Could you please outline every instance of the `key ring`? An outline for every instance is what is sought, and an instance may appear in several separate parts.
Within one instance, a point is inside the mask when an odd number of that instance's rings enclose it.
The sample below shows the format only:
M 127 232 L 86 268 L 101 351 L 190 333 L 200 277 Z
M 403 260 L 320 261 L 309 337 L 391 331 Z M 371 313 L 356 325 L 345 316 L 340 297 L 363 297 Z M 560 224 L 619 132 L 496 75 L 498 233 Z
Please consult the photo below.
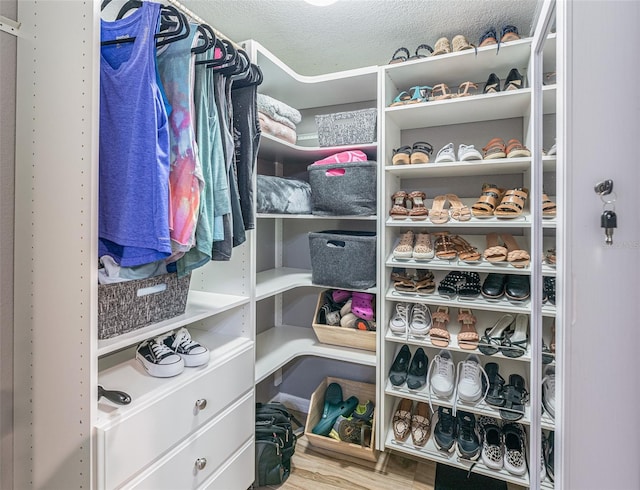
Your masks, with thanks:
M 601 200 L 604 204 L 604 206 L 612 204 L 613 204 L 615 208 L 615 203 L 617 199 L 617 194 L 614 192 L 609 193 L 611 194 L 606 194 L 606 197 L 610 198 L 609 199 L 605 199 L 605 195 L 600 195 Z

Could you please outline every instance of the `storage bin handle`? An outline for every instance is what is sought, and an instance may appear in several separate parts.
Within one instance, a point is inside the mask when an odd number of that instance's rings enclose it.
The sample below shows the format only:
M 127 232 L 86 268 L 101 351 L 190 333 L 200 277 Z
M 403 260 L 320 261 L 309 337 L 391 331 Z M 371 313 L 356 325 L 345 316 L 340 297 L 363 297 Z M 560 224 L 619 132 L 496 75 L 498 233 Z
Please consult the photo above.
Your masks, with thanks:
M 340 248 L 344 248 L 346 244 L 346 242 L 345 241 L 337 240 L 328 240 L 327 243 L 327 247 Z
M 159 293 L 164 291 L 168 288 L 166 283 L 162 283 L 160 284 L 148 287 L 138 289 L 136 294 L 138 298 L 139 297 L 145 296 L 147 295 Z
M 344 176 L 346 172 L 345 168 L 333 168 L 335 169 L 330 169 L 325 172 L 325 175 L 329 177 L 333 177 Z

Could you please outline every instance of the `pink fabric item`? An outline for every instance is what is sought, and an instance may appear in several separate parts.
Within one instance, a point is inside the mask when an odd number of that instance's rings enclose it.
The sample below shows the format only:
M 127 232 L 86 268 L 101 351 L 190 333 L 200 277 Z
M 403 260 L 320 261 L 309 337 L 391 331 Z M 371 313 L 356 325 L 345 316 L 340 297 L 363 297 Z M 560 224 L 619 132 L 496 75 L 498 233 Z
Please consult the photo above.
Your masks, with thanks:
M 314 162 L 314 164 L 333 164 L 340 163 L 359 162 L 368 160 L 367 156 L 362 151 L 358 150 L 354 150 L 352 151 L 345 151 L 337 153 L 323 159 Z
M 274 120 L 262 112 L 258 112 L 259 120 L 262 131 L 276 137 L 293 144 L 295 144 L 297 140 L 297 135 L 295 130 L 285 125 Z

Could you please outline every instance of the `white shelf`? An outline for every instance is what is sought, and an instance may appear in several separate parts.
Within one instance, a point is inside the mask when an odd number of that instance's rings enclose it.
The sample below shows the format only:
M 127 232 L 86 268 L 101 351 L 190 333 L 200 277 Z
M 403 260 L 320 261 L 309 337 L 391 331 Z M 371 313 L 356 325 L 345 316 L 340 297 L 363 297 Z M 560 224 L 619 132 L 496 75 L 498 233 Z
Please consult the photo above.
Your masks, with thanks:
M 255 382 L 259 383 L 272 373 L 282 367 L 295 358 L 301 356 L 316 356 L 370 366 L 376 366 L 376 356 L 375 352 L 323 344 L 318 341 L 312 328 L 308 327 L 284 326 L 276 326 L 261 333 L 257 336 L 256 347 L 256 367 Z
M 414 129 L 465 123 L 522 117 L 530 113 L 531 88 L 524 88 L 519 90 L 490 94 L 486 94 L 446 100 L 430 101 L 421 103 L 391 107 L 387 107 L 384 112 L 386 117 L 394 122 L 400 130 Z
M 255 41 L 251 41 L 257 46 L 257 62 L 265 78 L 259 88 L 261 92 L 281 101 L 298 110 L 366 101 L 375 101 L 377 97 L 377 88 L 378 66 L 373 66 L 315 76 L 309 76 L 301 75 L 295 72 L 264 47 Z
M 433 431 L 436 417 L 434 417 L 432 423 L 432 430 L 431 435 L 424 447 L 417 447 L 412 444 L 411 436 L 404 442 L 396 442 L 394 438 L 392 424 L 388 424 L 389 429 L 387 433 L 385 444 L 386 448 L 404 453 L 412 456 L 430 460 L 440 463 L 445 464 L 504 481 L 525 487 L 529 487 L 529 479 L 528 474 L 521 476 L 513 475 L 505 470 L 494 470 L 487 467 L 480 461 L 471 461 L 460 459 L 455 452 L 449 453 L 438 450 L 434 441 Z
M 462 222 L 451 220 L 443 224 L 434 224 L 428 219 L 420 221 L 414 221 L 408 218 L 402 219 L 397 219 L 387 218 L 386 227 L 427 227 L 434 228 L 434 233 L 436 228 L 442 229 L 453 228 L 457 229 L 460 228 L 531 228 L 531 217 L 528 212 L 524 212 L 520 217 L 509 219 L 501 219 L 493 216 L 486 218 L 478 218 L 472 217 L 470 221 Z M 462 199 L 463 203 L 466 200 Z
M 556 99 L 556 95 L 557 91 L 556 88 L 556 84 L 551 85 L 547 85 L 542 87 L 543 102 L 543 114 L 552 114 L 556 113 L 557 108 Z
M 542 316 L 549 317 L 556 317 L 556 306 L 551 304 L 547 302 L 543 304 L 542 309 Z
M 307 214 L 278 214 L 258 213 L 256 218 L 263 219 L 295 219 L 318 220 L 356 220 L 375 221 L 378 217 L 375 215 L 364 216 L 360 215 L 340 216 L 323 216 Z
M 464 81 L 471 80 L 479 84 L 481 89 L 492 71 L 502 79 L 506 78 L 511 68 L 518 68 L 521 72 L 526 71 L 529 61 L 532 37 L 502 44 L 498 52 L 497 45 L 482 47 L 477 49 L 477 53 L 472 49 L 385 66 L 385 72 L 387 76 L 399 90 L 408 90 L 411 86 L 422 85 L 428 85 L 432 86 L 438 83 L 447 83 L 453 92 L 457 91 L 458 84 Z
M 370 160 L 377 160 L 377 143 L 356 145 L 329 147 L 308 147 L 290 143 L 264 132 L 261 135 L 259 151 L 261 160 L 271 160 L 283 163 L 297 163 L 303 166 L 309 165 L 320 159 L 324 158 L 339 152 L 351 150 L 360 150 L 364 152 Z
M 176 317 L 141 328 L 131 332 L 120 335 L 111 339 L 99 340 L 97 352 L 98 356 L 103 356 L 163 333 L 215 315 L 236 307 L 249 303 L 249 298 L 244 296 L 213 293 L 189 290 L 185 313 Z
M 385 166 L 385 171 L 395 176 L 406 178 L 447 177 L 484 175 L 499 175 L 517 173 L 523 173 L 531 168 L 531 158 L 503 158 L 498 159 L 440 163 L 431 162 L 424 164 L 402 165 L 389 165 Z
M 541 426 L 543 429 L 555 431 L 555 421 L 545 410 L 542 411 L 541 422 Z
M 169 378 L 161 378 L 150 376 L 135 358 L 130 359 L 98 373 L 98 383 L 108 389 L 121 389 L 131 396 L 132 401 L 129 405 L 117 406 L 105 400 L 98 401 L 97 419 L 95 427 L 104 429 L 110 424 L 122 419 L 161 398 L 168 395 L 194 378 L 203 375 L 232 358 L 252 348 L 254 343 L 247 338 L 224 335 L 194 329 L 190 329 L 190 333 L 195 340 L 208 347 L 210 351 L 210 360 L 208 365 L 195 368 L 187 368 L 179 375 Z

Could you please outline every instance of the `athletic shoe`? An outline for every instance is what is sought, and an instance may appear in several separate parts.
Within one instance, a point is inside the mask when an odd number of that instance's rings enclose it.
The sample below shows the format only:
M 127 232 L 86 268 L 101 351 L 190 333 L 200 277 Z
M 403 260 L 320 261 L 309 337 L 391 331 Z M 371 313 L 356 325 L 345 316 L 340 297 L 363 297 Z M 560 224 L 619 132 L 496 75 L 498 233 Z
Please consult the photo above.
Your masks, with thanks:
M 457 444 L 457 452 L 460 458 L 471 460 L 477 460 L 480 455 L 481 449 L 480 441 L 476 429 L 476 422 L 475 415 L 471 413 L 462 411 L 458 411 L 457 416 L 457 425 L 458 431 L 456 440 Z
M 526 474 L 526 465 L 524 435 L 521 427 L 517 424 L 506 424 L 503 428 L 504 442 L 505 446 L 504 461 L 504 467 L 509 473 L 520 476 Z
M 439 150 L 437 154 L 435 159 L 435 163 L 453 162 L 457 160 L 456 159 L 453 143 L 449 143 Z
M 430 310 L 426 304 L 414 304 L 411 310 L 409 325 L 408 326 L 410 334 L 414 336 L 426 336 L 430 330 L 432 325 L 432 318 Z
M 545 409 L 553 419 L 555 416 L 555 367 L 550 365 L 545 368 L 544 377 L 542 381 L 542 402 Z
M 406 333 L 408 324 L 409 318 L 411 314 L 412 304 L 404 302 L 398 302 L 395 306 L 395 312 L 391 319 L 389 323 L 389 327 L 392 333 L 399 335 Z
M 456 419 L 452 414 L 451 409 L 446 407 L 438 407 L 438 420 L 434 428 L 434 442 L 439 450 L 450 452 L 453 450 L 456 439 Z
M 136 350 L 136 358 L 150 375 L 156 377 L 170 377 L 178 375 L 184 370 L 185 364 L 183 358 L 163 343 L 163 337 L 154 338 L 146 340 L 139 344 Z
M 433 359 L 429 369 L 429 375 L 428 377 L 431 390 L 435 395 L 442 398 L 446 398 L 451 396 L 453 392 L 455 384 L 454 375 L 454 364 L 450 352 L 446 350 L 441 350 Z
M 543 431 L 543 450 L 544 462 L 546 469 L 547 475 L 551 481 L 554 481 L 554 431 L 550 431 L 548 437 L 545 437 Z
M 183 359 L 185 367 L 196 367 L 208 363 L 210 354 L 208 349 L 192 339 L 186 328 L 180 328 L 175 334 L 172 332 L 163 338 L 164 344 L 171 349 Z
M 478 160 L 482 160 L 482 156 L 480 152 L 476 149 L 475 149 L 474 145 L 468 145 L 460 144 L 458 151 L 458 160 L 461 161 Z
M 496 470 L 500 470 L 503 466 L 504 451 L 503 442 L 503 435 L 499 426 L 494 424 L 487 424 L 481 429 L 483 444 L 481 454 L 482 462 L 489 468 Z
M 466 359 L 458 364 L 458 370 L 457 395 L 459 399 L 465 402 L 476 402 L 483 397 L 483 388 L 482 377 L 488 377 L 481 366 L 478 356 L 474 354 L 469 354 Z

